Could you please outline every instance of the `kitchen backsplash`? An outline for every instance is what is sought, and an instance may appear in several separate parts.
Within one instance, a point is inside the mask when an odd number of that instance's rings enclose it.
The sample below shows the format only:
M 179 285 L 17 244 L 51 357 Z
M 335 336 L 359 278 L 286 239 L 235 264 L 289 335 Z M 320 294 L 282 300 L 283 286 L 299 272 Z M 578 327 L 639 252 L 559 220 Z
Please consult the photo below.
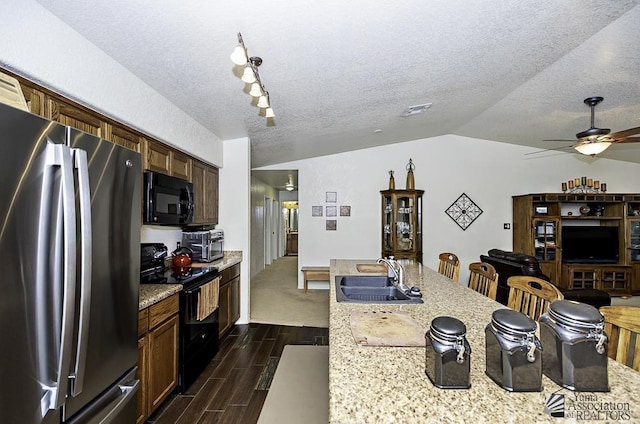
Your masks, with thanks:
M 177 243 L 182 240 L 182 232 L 180 227 L 159 226 L 151 225 L 142 225 L 141 230 L 141 243 L 163 243 L 167 246 L 169 253 L 176 249 Z

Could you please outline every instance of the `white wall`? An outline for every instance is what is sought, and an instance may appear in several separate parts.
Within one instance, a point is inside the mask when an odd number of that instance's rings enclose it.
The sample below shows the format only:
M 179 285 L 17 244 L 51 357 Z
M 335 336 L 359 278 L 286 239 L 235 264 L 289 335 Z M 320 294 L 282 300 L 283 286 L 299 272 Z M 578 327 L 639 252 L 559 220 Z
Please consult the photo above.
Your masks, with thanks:
M 252 277 L 264 269 L 264 233 L 265 227 L 264 223 L 265 215 L 265 205 L 264 201 L 265 197 L 276 199 L 278 198 L 278 192 L 272 187 L 253 176 L 251 178 L 251 240 L 250 244 L 252 249 L 250 258 L 251 276 Z
M 33 0 L 10 0 L 2 4 L 2 24 L 0 28 L 0 66 L 102 113 L 217 166 L 222 166 L 222 140 L 186 114 L 141 80 Z
M 640 173 L 640 165 L 572 154 L 549 154 L 524 156 L 535 149 L 489 141 L 449 135 L 275 165 L 259 169 L 297 169 L 299 173 L 299 265 L 328 265 L 331 258 L 378 258 L 381 252 L 381 238 L 380 191 L 388 188 L 389 170 L 395 170 L 396 189 L 405 189 L 406 174 L 405 167 L 411 157 L 415 165 L 415 187 L 423 190 L 424 264 L 433 268 L 437 267 L 437 254 L 444 251 L 451 251 L 459 255 L 462 265 L 460 281 L 465 283 L 468 278 L 467 264 L 479 260 L 479 255 L 492 248 L 512 249 L 512 232 L 503 228 L 503 223 L 512 223 L 512 196 L 530 193 L 560 192 L 561 182 L 576 177 L 587 176 L 607 183 L 609 192 L 639 192 L 637 177 Z M 465 232 L 444 212 L 462 193 L 466 193 L 484 212 Z M 338 201 L 335 205 L 351 205 L 351 217 L 337 217 L 337 231 L 325 231 L 325 217 L 311 217 L 311 206 L 326 206 L 325 194 L 328 190 L 337 192 Z M 302 279 L 299 275 L 298 287 L 302 288 Z
M 219 224 L 216 228 L 222 228 L 225 233 L 225 250 L 242 251 L 243 259 L 241 266 L 241 281 L 240 310 L 241 315 L 238 324 L 245 324 L 249 322 L 250 312 L 250 260 L 251 255 L 250 242 L 251 238 L 250 217 L 251 210 L 250 203 L 251 199 L 250 190 L 250 142 L 248 137 L 224 141 L 224 157 L 225 167 L 220 170 L 219 177 Z

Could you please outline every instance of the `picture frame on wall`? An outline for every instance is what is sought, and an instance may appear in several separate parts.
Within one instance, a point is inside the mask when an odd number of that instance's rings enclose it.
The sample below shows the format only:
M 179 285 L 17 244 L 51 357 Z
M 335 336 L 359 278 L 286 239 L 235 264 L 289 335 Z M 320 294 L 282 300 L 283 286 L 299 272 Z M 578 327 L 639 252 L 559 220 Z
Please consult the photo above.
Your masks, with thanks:
M 333 219 L 334 220 L 326 220 L 326 230 L 329 231 L 336 231 L 337 229 L 337 220 Z
M 322 217 L 323 215 L 323 207 L 321 206 L 312 206 L 312 216 L 315 217 Z
M 337 192 L 326 192 L 326 202 L 329 203 L 333 203 L 337 202 Z
M 333 217 L 337 216 L 337 207 L 335 206 L 326 206 L 326 216 L 329 217 Z

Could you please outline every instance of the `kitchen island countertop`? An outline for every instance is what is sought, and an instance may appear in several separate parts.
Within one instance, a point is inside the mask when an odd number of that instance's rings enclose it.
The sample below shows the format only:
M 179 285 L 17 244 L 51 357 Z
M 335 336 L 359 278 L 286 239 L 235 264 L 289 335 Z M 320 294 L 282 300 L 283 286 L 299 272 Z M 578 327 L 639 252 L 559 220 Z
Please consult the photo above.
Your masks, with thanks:
M 628 413 L 631 422 L 640 420 L 640 401 L 637 396 L 640 391 L 640 373 L 610 359 L 608 365 L 610 393 L 576 393 L 562 388 L 543 375 L 543 392 L 514 393 L 504 390 L 485 375 L 485 329 L 494 310 L 505 307 L 417 263 L 402 261 L 405 268 L 407 285 L 421 287 L 425 303 L 414 305 L 393 305 L 342 303 L 336 301 L 335 276 L 358 274 L 356 264 L 375 263 L 374 260 L 333 260 L 330 268 L 330 298 L 329 417 L 331 423 L 362 423 L 489 422 L 556 422 L 560 422 L 543 411 L 548 396 L 556 392 L 564 395 L 566 413 L 585 418 L 598 407 L 626 408 L 626 411 L 613 410 L 606 421 L 616 421 Z M 352 335 L 349 320 L 351 311 L 365 310 L 405 311 L 426 331 L 432 319 L 439 316 L 452 316 L 464 322 L 471 347 L 471 388 L 467 390 L 439 389 L 432 385 L 424 372 L 425 348 L 357 346 Z M 607 418 L 605 411 L 598 411 L 599 419 Z

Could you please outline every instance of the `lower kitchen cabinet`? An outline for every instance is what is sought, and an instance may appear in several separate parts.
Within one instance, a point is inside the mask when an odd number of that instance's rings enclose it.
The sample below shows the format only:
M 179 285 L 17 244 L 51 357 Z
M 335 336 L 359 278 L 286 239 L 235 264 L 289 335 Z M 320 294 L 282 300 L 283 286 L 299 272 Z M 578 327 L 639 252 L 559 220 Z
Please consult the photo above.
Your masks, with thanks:
M 169 395 L 177 385 L 178 379 L 178 328 L 179 320 L 178 315 L 179 295 L 175 294 L 170 297 L 159 302 L 140 312 L 139 316 L 138 365 L 138 376 L 140 383 L 138 398 L 137 423 L 143 423 L 148 417 Z
M 220 338 L 226 334 L 240 317 L 240 264 L 236 264 L 226 269 L 221 272 L 221 278 L 219 294 L 219 336 Z

